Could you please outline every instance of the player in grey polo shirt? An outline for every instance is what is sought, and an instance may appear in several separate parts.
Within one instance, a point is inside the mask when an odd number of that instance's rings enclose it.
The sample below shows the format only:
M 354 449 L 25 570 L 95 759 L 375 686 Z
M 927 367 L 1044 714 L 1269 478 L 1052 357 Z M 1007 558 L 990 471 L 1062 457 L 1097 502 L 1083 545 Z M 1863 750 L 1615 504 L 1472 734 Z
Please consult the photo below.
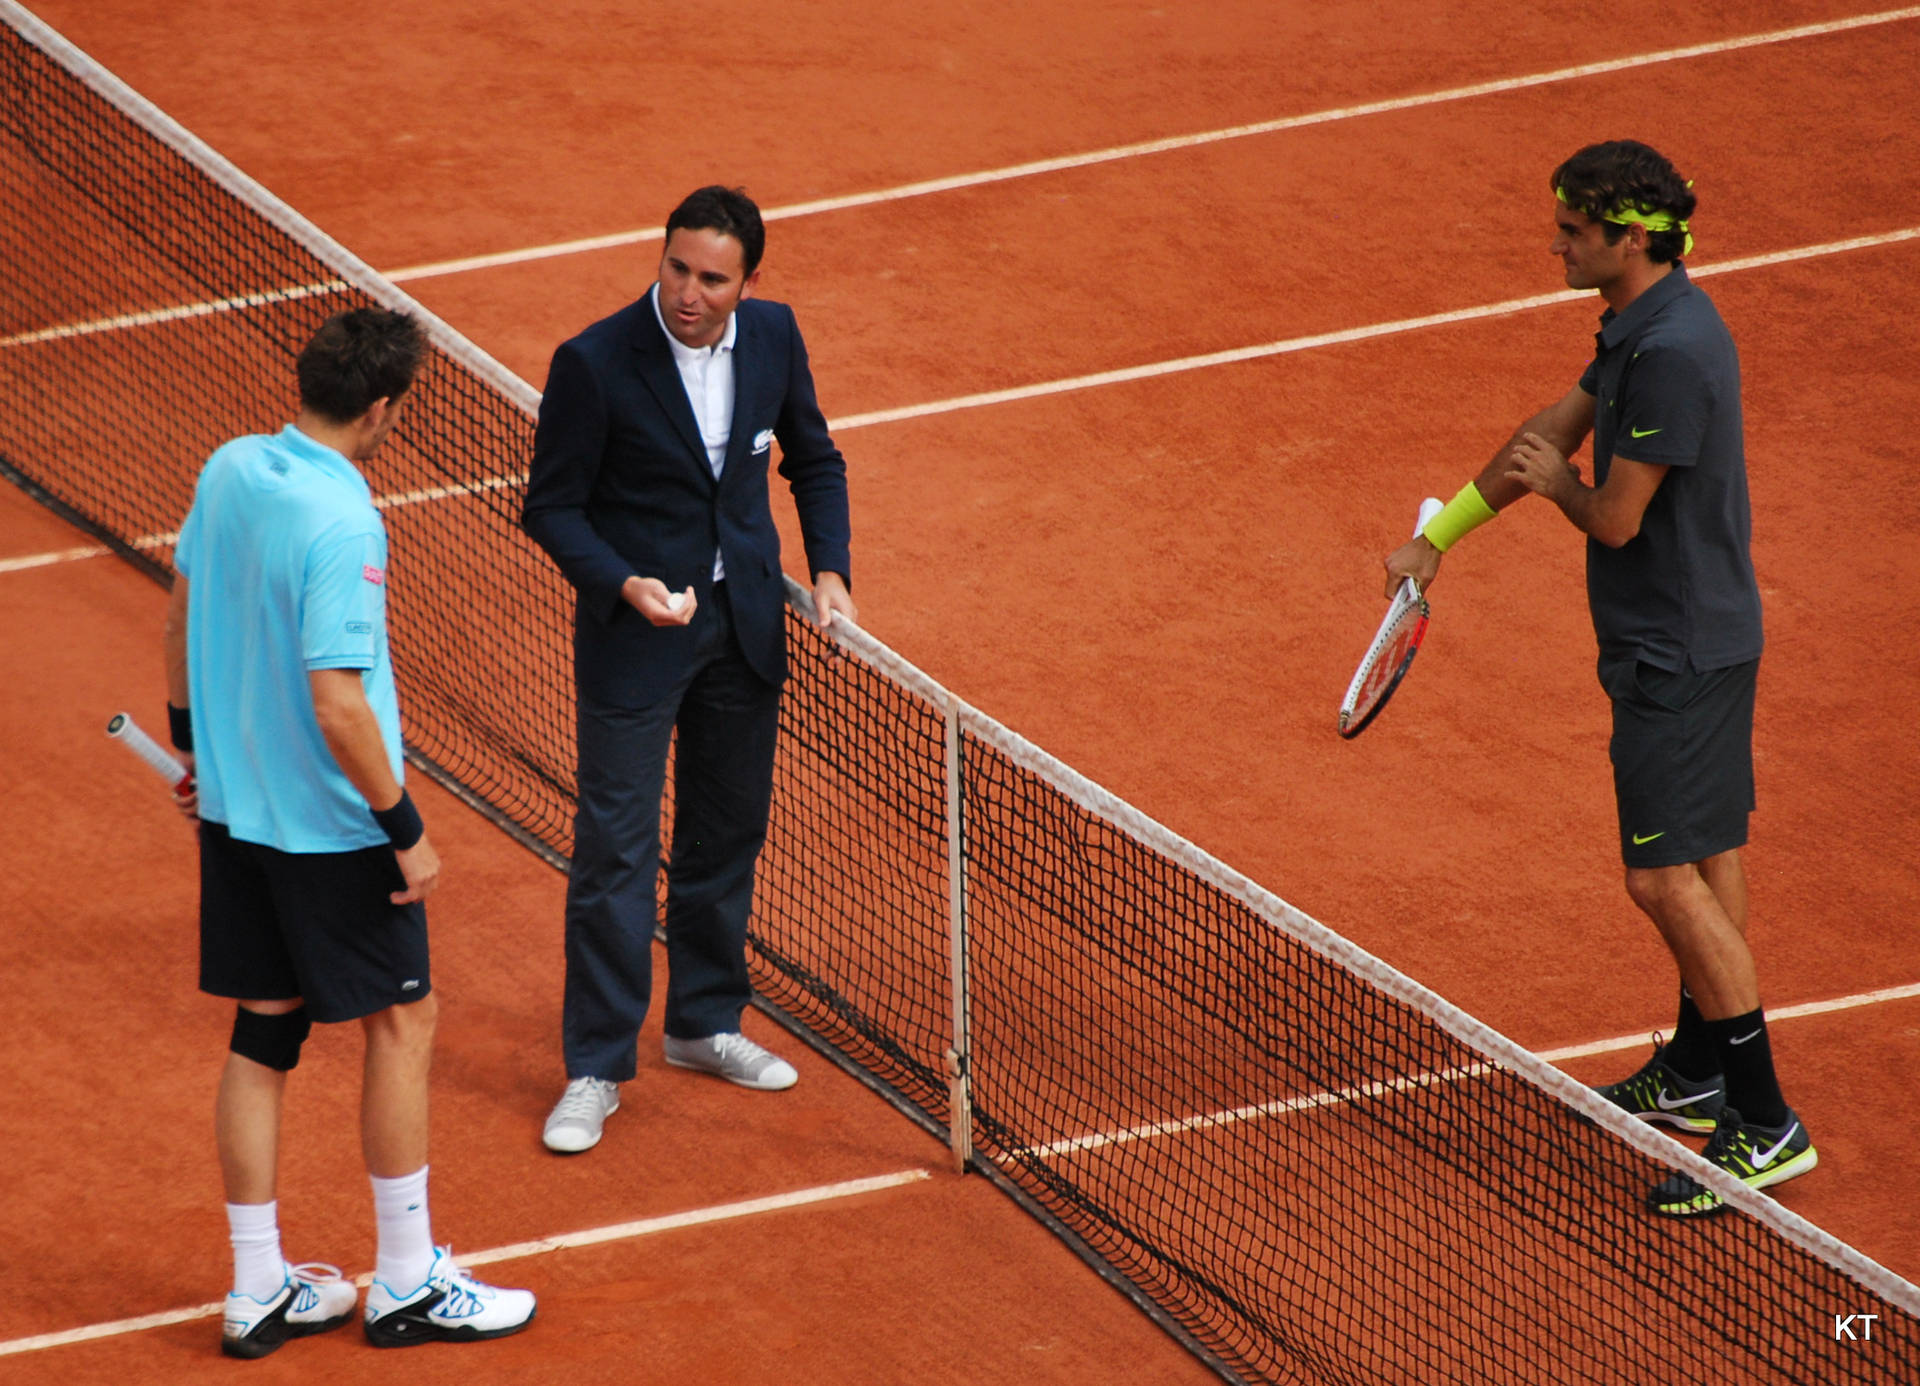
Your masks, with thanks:
M 1751 745 L 1755 683 L 1762 642 L 1760 599 L 1752 565 L 1738 357 L 1726 324 L 1684 270 L 1696 198 L 1668 160 L 1642 143 L 1618 141 L 1585 147 L 1553 172 L 1556 253 L 1571 288 L 1597 290 L 1606 302 L 1593 361 L 1567 396 L 1529 419 L 1422 533 L 1387 558 L 1389 593 L 1409 575 L 1425 589 L 1452 543 L 1529 491 L 1549 497 L 1586 536 L 1589 603 L 1599 648 L 1599 676 L 1613 706 L 1612 756 L 1627 893 L 1660 929 L 1682 977 L 1676 1032 L 1635 1075 L 1599 1091 L 1632 1115 L 1710 1136 L 1704 1155 L 1753 1188 L 1775 1184 L 1814 1168 L 1817 1151 L 1782 1095 L 1775 1076 L 1752 956 L 1746 942 L 1747 889 L 1740 856 L 1754 799 Z M 1681 1217 L 1720 1210 L 1719 1195 L 1677 1174 L 1649 1192 L 1654 1210 Z M 1593 435 L 1593 485 L 1566 460 Z

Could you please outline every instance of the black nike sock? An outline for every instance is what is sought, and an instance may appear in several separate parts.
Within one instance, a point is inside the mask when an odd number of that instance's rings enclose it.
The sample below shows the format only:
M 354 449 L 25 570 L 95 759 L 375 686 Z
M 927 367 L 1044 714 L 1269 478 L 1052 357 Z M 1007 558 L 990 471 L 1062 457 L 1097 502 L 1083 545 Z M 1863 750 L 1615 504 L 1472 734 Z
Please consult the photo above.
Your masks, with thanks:
M 1746 1123 L 1777 1128 L 1788 1120 L 1789 1110 L 1780 1091 L 1773 1063 L 1763 1010 L 1756 1009 L 1744 1015 L 1705 1023 L 1717 1050 L 1725 1080 L 1725 1094 L 1728 1105 L 1736 1109 Z
M 1721 1072 L 1719 1055 L 1704 1018 L 1684 984 L 1680 988 L 1679 1012 L 1673 1035 L 1662 1050 L 1661 1059 L 1680 1076 L 1694 1082 L 1702 1081 Z

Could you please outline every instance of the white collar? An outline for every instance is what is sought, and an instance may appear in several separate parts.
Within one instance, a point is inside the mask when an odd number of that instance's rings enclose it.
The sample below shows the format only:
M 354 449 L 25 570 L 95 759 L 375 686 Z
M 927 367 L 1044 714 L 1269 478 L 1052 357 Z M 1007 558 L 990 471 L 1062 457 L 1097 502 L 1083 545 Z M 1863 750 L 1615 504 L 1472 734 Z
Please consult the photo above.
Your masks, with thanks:
M 737 334 L 737 313 L 730 313 L 722 338 L 712 348 L 695 348 L 686 346 L 667 328 L 658 303 L 659 285 L 657 281 L 649 290 L 648 300 L 677 362 L 684 364 L 691 364 L 718 351 L 731 351 L 734 347 Z

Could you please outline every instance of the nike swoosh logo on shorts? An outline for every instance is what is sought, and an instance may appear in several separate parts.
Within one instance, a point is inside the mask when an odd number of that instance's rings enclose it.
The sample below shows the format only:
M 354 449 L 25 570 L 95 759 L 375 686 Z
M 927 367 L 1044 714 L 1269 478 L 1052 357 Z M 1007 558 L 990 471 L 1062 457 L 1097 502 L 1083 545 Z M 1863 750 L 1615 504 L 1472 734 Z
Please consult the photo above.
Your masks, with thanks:
M 1715 1088 L 1696 1095 L 1671 1098 L 1664 1088 L 1656 1097 L 1657 1105 L 1664 1111 L 1671 1112 L 1680 1110 L 1694 1103 L 1706 1100 L 1722 1092 L 1721 1088 Z
M 1644 836 L 1637 834 L 1633 835 L 1632 840 L 1634 845 L 1646 845 L 1665 835 L 1664 830 L 1653 834 Z
M 1765 1170 L 1782 1153 L 1799 1129 L 1799 1125 L 1797 1121 L 1791 1125 L 1786 1133 L 1776 1144 L 1766 1151 L 1756 1152 L 1752 1162 L 1756 1171 Z

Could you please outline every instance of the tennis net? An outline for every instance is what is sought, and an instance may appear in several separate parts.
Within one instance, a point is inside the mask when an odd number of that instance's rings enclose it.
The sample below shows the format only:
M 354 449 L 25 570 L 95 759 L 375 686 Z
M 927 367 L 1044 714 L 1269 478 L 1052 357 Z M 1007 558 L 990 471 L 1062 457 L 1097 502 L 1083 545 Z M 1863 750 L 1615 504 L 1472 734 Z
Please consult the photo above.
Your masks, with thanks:
M 1920 1358 L 1920 1297 L 1909 1284 L 1601 1103 L 1583 1088 L 1060 764 L 857 630 L 829 642 L 808 626 L 796 588 L 774 815 L 751 942 L 756 984 L 773 1012 L 880 1090 L 1036 1215 L 1225 1378 L 1253 1382 L 1885 1382 Z M 435 351 L 400 426 L 368 470 L 391 532 L 391 637 L 413 760 L 557 865 L 568 856 L 573 783 L 568 591 L 516 526 L 536 394 L 11 1 L 0 0 L 0 263 L 0 469 L 161 580 L 202 459 L 232 435 L 276 429 L 292 411 L 291 358 L 321 320 L 341 308 L 374 303 L 415 312 Z M 1644 1190 L 1677 1166 L 1726 1191 L 1734 1209 L 1709 1221 L 1664 1221 L 1644 1212 Z

